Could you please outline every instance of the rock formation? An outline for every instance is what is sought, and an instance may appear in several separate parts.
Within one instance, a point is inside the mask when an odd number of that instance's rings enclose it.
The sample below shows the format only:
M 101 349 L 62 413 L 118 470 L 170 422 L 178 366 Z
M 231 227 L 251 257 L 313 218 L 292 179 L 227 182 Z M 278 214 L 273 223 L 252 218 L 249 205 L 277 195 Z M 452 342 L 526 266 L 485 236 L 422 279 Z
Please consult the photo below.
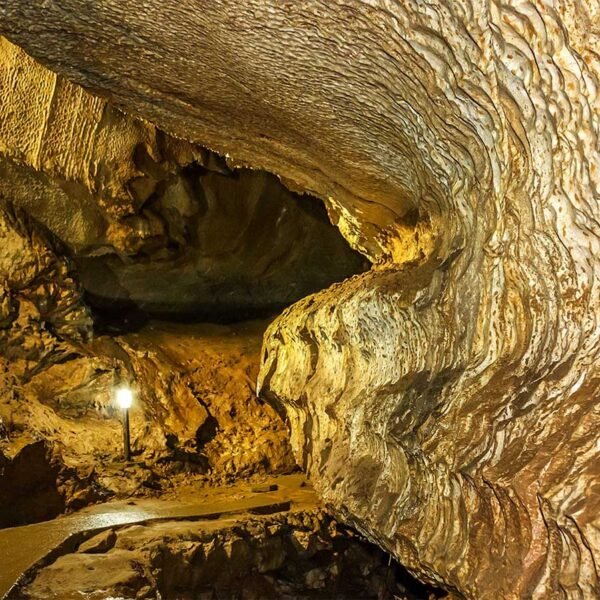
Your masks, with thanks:
M 264 321 L 229 327 L 215 325 L 151 323 L 141 330 L 123 335 L 94 335 L 92 319 L 74 268 L 59 240 L 19 209 L 6 203 L 0 205 L 0 278 L 2 296 L 0 330 L 0 527 L 47 518 L 113 494 L 126 495 L 167 488 L 178 480 L 196 474 L 221 482 L 233 477 L 268 472 L 286 472 L 293 468 L 286 430 L 273 409 L 257 400 L 255 390 Z M 138 463 L 128 468 L 114 462 L 122 455 L 120 414 L 114 404 L 114 387 L 125 381 L 136 389 L 136 405 L 132 411 L 132 444 Z
M 75 599 L 84 595 L 143 599 L 160 597 L 169 598 L 221 598 L 252 600 L 287 598 L 333 598 L 349 600 L 388 597 L 411 599 L 424 598 L 429 595 L 407 595 L 396 566 L 390 566 L 384 553 L 363 540 L 353 532 L 337 525 L 327 513 L 313 509 L 263 517 L 235 514 L 210 522 L 170 521 L 125 527 L 116 531 L 108 530 L 80 543 L 75 552 L 65 549 L 53 564 L 41 569 L 11 597 L 22 600 Z
M 1 363 L 12 379 L 1 388 L 0 417 L 9 434 L 0 436 L 0 527 L 47 518 L 107 497 L 165 493 L 183 482 L 227 483 L 235 477 L 288 472 L 294 467 L 285 426 L 271 407 L 258 401 L 254 390 L 257 374 L 263 321 L 241 326 L 151 323 L 139 332 L 118 336 L 97 336 L 91 341 L 72 348 L 67 356 L 49 352 L 51 359 L 12 360 Z M 131 411 L 131 437 L 135 464 L 122 465 L 121 415 L 114 403 L 114 389 L 120 382 L 129 382 L 136 390 L 136 402 Z M 29 372 L 19 376 L 19 368 Z
M 78 0 L 39 4 L 20 0 L 0 0 L 0 30 L 42 63 L 181 138 L 203 144 L 242 163 L 278 174 L 289 187 L 320 196 L 343 235 L 377 265 L 371 270 L 297 303 L 272 324 L 265 339 L 261 380 L 263 393 L 284 408 L 290 423 L 295 454 L 326 501 L 343 517 L 391 552 L 420 577 L 470 598 L 596 598 L 600 593 L 597 564 L 600 557 L 597 398 L 600 384 L 599 163 L 600 12 L 594 2 L 509 0 L 505 2 L 348 0 L 302 2 L 217 0 L 210 3 L 148 1 L 85 3 Z
M 274 311 L 353 273 L 364 271 L 369 262 L 352 251 L 328 220 L 323 207 L 315 199 L 299 197 L 285 189 L 276 178 L 265 173 L 231 169 L 223 159 L 205 149 L 167 135 L 149 123 L 124 114 L 106 102 L 39 65 L 17 47 L 0 38 L 0 116 L 0 194 L 28 212 L 60 238 L 73 255 L 89 302 L 100 309 L 139 310 L 154 316 L 241 318 Z
M 169 136 L 152 125 L 125 114 L 35 62 L 20 49 L 0 37 L 0 375 L 0 526 L 48 518 L 107 496 L 152 493 L 197 475 L 219 483 L 241 476 L 288 471 L 294 467 L 285 428 L 273 409 L 255 397 L 261 339 L 266 321 L 231 327 L 148 323 L 149 318 L 236 320 L 269 313 L 352 273 L 364 271 L 369 261 L 349 248 L 316 199 L 291 193 L 272 174 L 231 168 L 224 159 L 206 149 Z M 125 381 L 136 388 L 136 405 L 131 414 L 135 466 L 114 465 L 122 453 L 120 415 L 114 404 L 114 387 Z

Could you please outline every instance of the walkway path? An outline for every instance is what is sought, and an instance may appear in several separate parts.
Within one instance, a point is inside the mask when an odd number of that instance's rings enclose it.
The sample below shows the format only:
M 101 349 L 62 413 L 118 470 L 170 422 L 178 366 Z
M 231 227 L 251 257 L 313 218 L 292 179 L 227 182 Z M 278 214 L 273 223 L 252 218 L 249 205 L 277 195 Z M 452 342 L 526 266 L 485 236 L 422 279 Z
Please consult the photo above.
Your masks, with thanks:
M 97 532 L 111 527 L 162 519 L 195 519 L 222 514 L 252 511 L 262 512 L 313 507 L 317 504 L 316 495 L 301 475 L 289 475 L 267 479 L 259 485 L 246 483 L 216 488 L 208 488 L 185 492 L 178 498 L 162 500 L 158 499 L 142 499 L 131 501 L 118 501 L 92 506 L 79 512 L 49 521 L 23 526 L 0 530 L 0 598 L 4 598 L 23 574 L 67 540 L 70 536 L 84 532 Z

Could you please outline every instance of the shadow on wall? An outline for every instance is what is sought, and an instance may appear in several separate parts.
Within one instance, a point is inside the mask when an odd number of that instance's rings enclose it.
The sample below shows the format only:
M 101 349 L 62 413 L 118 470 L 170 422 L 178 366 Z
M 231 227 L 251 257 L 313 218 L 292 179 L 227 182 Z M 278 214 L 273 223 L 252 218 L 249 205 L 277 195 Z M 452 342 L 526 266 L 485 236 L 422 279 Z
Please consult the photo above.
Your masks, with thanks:
M 52 456 L 45 442 L 41 441 L 26 445 L 11 462 L 0 452 L 0 528 L 18 525 L 40 521 L 56 517 L 64 511 L 65 507 L 64 497 L 58 489 L 58 482 L 61 466 L 52 460 Z

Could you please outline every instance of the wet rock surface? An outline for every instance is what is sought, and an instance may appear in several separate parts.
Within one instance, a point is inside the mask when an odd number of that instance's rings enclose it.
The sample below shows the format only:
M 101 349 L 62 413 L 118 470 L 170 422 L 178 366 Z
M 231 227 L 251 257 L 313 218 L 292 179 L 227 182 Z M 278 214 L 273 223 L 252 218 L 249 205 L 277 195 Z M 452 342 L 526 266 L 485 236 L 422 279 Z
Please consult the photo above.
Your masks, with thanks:
M 82 543 L 76 552 L 61 556 L 48 566 L 41 568 L 19 592 L 24 600 L 60 598 L 66 600 L 77 598 L 104 599 L 115 597 L 134 598 L 187 598 L 218 599 L 316 598 L 349 599 L 363 598 L 424 600 L 441 596 L 439 592 L 419 585 L 381 551 L 350 530 L 337 524 L 327 513 L 315 509 L 263 517 L 241 516 L 222 517 L 214 522 L 164 522 L 126 527 L 101 533 Z
M 75 266 L 64 246 L 51 232 L 6 201 L 0 205 L 0 268 L 3 299 L 0 337 L 0 527 L 44 519 L 108 497 L 162 493 L 191 478 L 212 482 L 270 472 L 287 472 L 294 468 L 285 427 L 273 408 L 257 400 L 255 390 L 261 340 L 266 321 L 234 326 L 147 323 L 143 330 L 123 335 L 95 335 L 92 315 L 84 299 Z M 134 388 L 136 400 L 130 416 L 134 462 L 122 464 L 122 416 L 114 401 L 114 389 L 125 382 Z

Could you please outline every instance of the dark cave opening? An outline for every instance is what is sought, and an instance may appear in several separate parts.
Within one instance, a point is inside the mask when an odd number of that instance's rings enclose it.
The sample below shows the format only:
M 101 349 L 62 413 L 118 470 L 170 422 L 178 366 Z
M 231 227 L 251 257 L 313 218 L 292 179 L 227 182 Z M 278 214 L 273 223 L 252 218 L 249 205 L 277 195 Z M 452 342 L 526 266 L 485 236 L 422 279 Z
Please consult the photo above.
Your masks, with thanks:
M 85 293 L 86 302 L 92 309 L 97 333 L 121 333 L 138 330 L 151 320 L 228 323 L 272 317 L 303 297 L 370 268 L 369 261 L 350 247 L 337 228 L 331 224 L 321 201 L 316 197 L 289 192 L 274 175 L 246 169 L 229 169 L 223 159 L 213 154 L 204 164 L 192 163 L 158 182 L 149 196 L 139 205 L 135 215 L 124 218 L 131 226 L 120 250 L 97 244 L 75 252 L 74 258 Z

